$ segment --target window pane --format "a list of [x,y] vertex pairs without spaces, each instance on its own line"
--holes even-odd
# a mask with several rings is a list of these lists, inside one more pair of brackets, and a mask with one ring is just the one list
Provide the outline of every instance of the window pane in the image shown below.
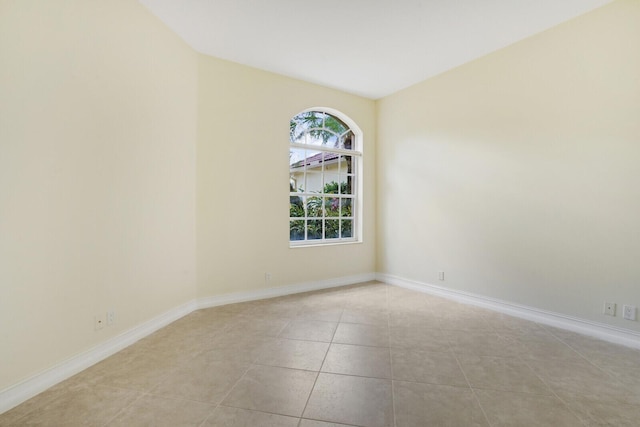
[[329,147],[339,147],[339,135],[332,132],[326,130],[322,130],[315,133],[316,138],[321,140],[323,145]]
[[340,212],[340,199],[336,197],[329,197],[325,198],[325,215],[328,217],[338,217]]
[[319,151],[311,150],[305,150],[303,159],[300,163],[305,165],[308,170],[321,170],[323,158],[324,153]]
[[307,239],[312,240],[322,239],[323,235],[323,220],[309,220],[307,224]]
[[290,192],[300,191],[304,185],[305,155],[305,150],[300,149],[290,148]]
[[302,189],[306,192],[317,193],[321,193],[323,188],[323,182],[322,184],[323,177],[322,173],[318,171],[308,171],[306,175],[305,184]]
[[304,237],[305,227],[305,220],[291,220],[290,223],[290,240],[304,240],[305,236]]
[[305,217],[304,208],[304,198],[299,196],[290,196],[290,217]]
[[324,172],[332,172],[337,173],[339,172],[338,168],[339,154],[335,153],[328,152],[324,152],[323,154]]
[[291,142],[302,142],[309,130],[315,128],[322,128],[325,120],[326,114],[321,112],[311,111],[307,112],[301,113],[290,120],[290,138]]
[[325,238],[329,239],[330,238],[339,238],[339,226],[340,221],[338,220],[325,220]]
[[338,194],[338,183],[340,179],[338,174],[326,173],[324,176],[324,186],[323,191],[327,194]]
[[340,173],[344,174],[353,173],[354,160],[354,156],[346,155],[341,155],[340,158]]
[[339,147],[339,139],[338,135],[323,129],[315,129],[309,129],[304,136],[299,142],[310,145],[315,146]]
[[354,189],[353,180],[353,176],[340,175],[340,194],[345,194],[349,195],[353,194],[353,187]]
[[290,170],[297,169],[302,169],[304,165],[304,159],[307,157],[305,153],[306,150],[302,149],[294,148],[290,148]]
[[322,198],[314,196],[307,199],[307,216],[310,218],[316,217],[320,218],[323,216],[322,203]]
[[351,217],[352,215],[352,199],[350,198],[341,198],[341,203],[340,216],[343,217]]
[[338,143],[338,147],[343,149],[352,150],[354,149],[353,145],[354,137],[353,133],[350,131],[345,134],[341,136]]
[[352,237],[352,229],[353,221],[351,220],[342,220],[341,238],[345,238]]
[[326,128],[340,135],[344,133],[348,130],[348,126],[339,119],[331,115],[326,115],[325,122],[325,128]]

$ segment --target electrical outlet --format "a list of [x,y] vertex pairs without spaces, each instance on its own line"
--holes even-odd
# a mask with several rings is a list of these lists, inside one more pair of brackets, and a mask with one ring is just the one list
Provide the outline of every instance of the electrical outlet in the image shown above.
[[439,271],[438,273],[438,277],[440,281],[444,281],[445,280],[444,271]]
[[109,325],[113,325],[115,321],[115,314],[114,310],[109,310],[106,314],[106,324]]
[[265,283],[269,283],[271,280],[271,273],[267,273],[269,272],[265,273]]
[[635,306],[625,305],[623,307],[623,318],[627,320],[629,320],[636,321],[637,309]]
[[604,305],[603,314],[611,316],[615,316],[616,308],[616,304],[611,302],[605,302]]
[[106,315],[104,314],[99,314],[94,317],[94,326],[96,331],[99,330],[103,329],[106,322]]

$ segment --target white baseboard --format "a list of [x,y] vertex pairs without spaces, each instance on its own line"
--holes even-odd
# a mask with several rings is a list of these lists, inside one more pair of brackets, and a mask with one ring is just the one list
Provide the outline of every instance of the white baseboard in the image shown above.
[[347,276],[319,281],[309,282],[281,287],[270,288],[244,292],[239,292],[198,299],[198,309],[207,308],[229,304],[270,298],[324,289],[349,285],[376,280],[376,273],[369,273],[359,275]]
[[363,274],[304,283],[282,287],[235,293],[203,298],[189,302],[164,313],[69,359],[4,390],[0,391],[0,414],[14,407],[66,379],[99,362],[180,318],[198,309],[287,295],[354,284],[375,280],[376,273]]
[[634,331],[544,310],[471,293],[446,288],[403,278],[387,274],[377,273],[375,279],[385,283],[453,300],[459,302],[484,308],[532,321],[590,336],[610,342],[634,348],[640,349],[640,333]]
[[178,319],[190,313],[196,309],[196,302],[192,301],[168,311],[129,330],[75,356],[57,365],[0,392],[0,414],[16,406],[64,380],[101,361]]

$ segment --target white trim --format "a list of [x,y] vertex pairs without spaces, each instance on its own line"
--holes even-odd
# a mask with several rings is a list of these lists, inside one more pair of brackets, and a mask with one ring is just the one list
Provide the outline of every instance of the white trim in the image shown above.
[[376,280],[376,273],[367,273],[358,275],[348,276],[298,284],[281,287],[272,288],[243,292],[232,293],[223,295],[198,299],[198,309],[208,308],[223,305],[242,302],[264,299],[312,291],[349,285]]
[[195,301],[192,301],[172,309],[94,347],[80,353],[73,357],[4,390],[0,391],[0,414],[16,406],[64,380],[101,361],[195,310],[197,305]]
[[549,311],[513,303],[493,298],[416,281],[388,274],[376,273],[376,279],[381,282],[457,301],[463,303],[481,307],[539,323],[591,336],[605,341],[630,347],[640,349],[640,333],[632,330],[616,327]]
[[221,295],[194,300],[172,309],[102,343],[21,382],[0,391],[0,415],[62,381],[101,361],[158,330],[198,309],[218,306],[228,304],[270,298],[292,294],[349,285],[375,280],[376,273],[363,274],[316,281],[287,286]]
[[[345,149],[327,146],[328,145],[315,145],[302,143],[290,142],[290,147],[301,149],[305,149],[308,151],[314,151],[334,153],[342,154],[346,155],[362,157],[362,151],[356,151],[353,149]],[[332,164],[329,162],[335,162],[336,164],[338,159],[334,159],[328,162],[321,162],[327,164]]]
[[[310,112],[314,111],[323,113],[334,116],[349,127],[342,135],[352,132],[354,138],[351,150],[347,150],[325,146],[320,146],[290,141],[290,148],[304,149],[315,151],[331,152],[353,156],[353,168],[352,173],[345,176],[352,176],[356,181],[356,186],[352,190],[350,196],[354,202],[352,209],[353,216],[351,233],[353,234],[349,239],[353,238],[357,241],[362,241],[363,227],[363,199],[364,195],[363,188],[363,160],[358,161],[357,157],[364,157],[364,134],[361,129],[350,117],[338,110],[327,107],[312,107],[299,112],[292,117],[295,117],[306,112]],[[319,239],[313,239],[312,245],[327,244],[331,245],[330,239],[325,239],[323,230],[323,238]],[[305,190],[307,187],[306,178],[309,169],[305,162],[301,171],[295,172],[303,174],[305,181]],[[317,175],[322,175],[324,183],[325,168],[325,164],[322,162],[322,171]],[[305,225],[305,230],[303,242],[309,242],[307,234],[308,230]],[[305,209],[305,216],[301,219],[310,219],[306,215]],[[298,243],[294,246],[304,246]],[[324,129],[324,120],[323,127],[317,129]],[[311,167],[315,169],[318,165]],[[291,163],[290,165],[290,175],[291,173]],[[316,150],[317,147],[321,147],[320,149]],[[323,193],[321,197],[326,196]]]

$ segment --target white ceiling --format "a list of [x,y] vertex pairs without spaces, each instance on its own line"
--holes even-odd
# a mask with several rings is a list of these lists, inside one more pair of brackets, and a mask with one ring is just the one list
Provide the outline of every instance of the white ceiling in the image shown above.
[[298,0],[139,0],[198,52],[371,98],[377,99],[508,45],[610,2],[612,0],[326,0],[320,1]]

